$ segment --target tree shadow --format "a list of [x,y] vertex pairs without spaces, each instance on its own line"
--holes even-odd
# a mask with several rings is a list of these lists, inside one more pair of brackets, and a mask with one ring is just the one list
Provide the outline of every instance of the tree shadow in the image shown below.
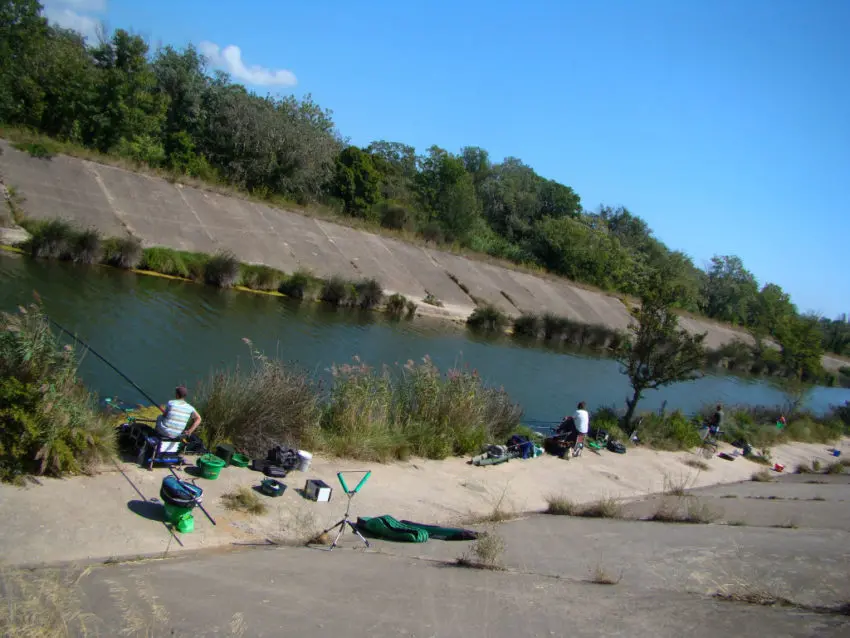
[[140,500],[130,500],[127,505],[129,510],[141,517],[158,522],[165,522],[165,513],[163,504],[159,502],[146,501]]

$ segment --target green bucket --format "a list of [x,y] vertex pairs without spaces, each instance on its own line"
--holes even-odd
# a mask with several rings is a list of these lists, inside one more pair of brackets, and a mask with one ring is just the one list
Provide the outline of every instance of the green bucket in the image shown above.
[[210,454],[205,454],[198,459],[198,467],[200,468],[203,478],[211,480],[218,478],[220,471],[226,465],[225,461],[214,455]]
[[164,503],[165,515],[165,520],[169,523],[177,525],[181,519],[187,515],[191,515],[192,508],[188,507],[183,507],[166,503]]
[[234,453],[231,458],[231,465],[242,468],[248,467],[250,463],[251,459],[248,457],[238,453]]

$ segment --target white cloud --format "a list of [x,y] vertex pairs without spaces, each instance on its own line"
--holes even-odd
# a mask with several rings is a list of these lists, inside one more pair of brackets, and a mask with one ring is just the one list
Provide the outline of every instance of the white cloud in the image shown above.
[[97,14],[106,12],[106,0],[44,0],[44,16],[53,24],[76,31],[92,41],[96,40],[98,27],[100,23],[100,18],[89,14],[93,13]]
[[296,76],[290,71],[282,69],[273,70],[257,65],[246,66],[242,59],[241,49],[235,45],[228,45],[222,49],[215,43],[205,41],[200,43],[199,50],[208,60],[212,67],[226,71],[235,79],[250,85],[261,86],[294,86],[297,82]]

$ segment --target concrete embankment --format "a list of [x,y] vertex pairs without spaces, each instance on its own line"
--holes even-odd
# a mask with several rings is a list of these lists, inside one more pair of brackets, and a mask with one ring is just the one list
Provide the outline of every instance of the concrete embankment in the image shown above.
[[[387,291],[400,293],[417,301],[423,311],[463,319],[476,307],[473,297],[494,305],[510,315],[550,312],[586,323],[626,330],[629,320],[628,310],[618,298],[577,286],[564,279],[534,275],[378,235],[260,203],[177,184],[158,178],[67,156],[57,156],[49,160],[33,158],[0,139],[0,181],[14,189],[25,215],[37,219],[63,217],[96,228],[109,237],[133,233],[147,246],[159,245],[182,250],[213,253],[227,248],[244,262],[267,265],[290,273],[302,267],[321,277],[337,275],[350,279],[374,276]],[[712,322],[683,318],[682,324],[691,331],[708,331],[707,346],[713,349],[734,339],[750,339],[745,333]],[[444,303],[442,309],[423,305],[422,300],[429,293]],[[834,369],[844,362],[828,358],[824,364]]]

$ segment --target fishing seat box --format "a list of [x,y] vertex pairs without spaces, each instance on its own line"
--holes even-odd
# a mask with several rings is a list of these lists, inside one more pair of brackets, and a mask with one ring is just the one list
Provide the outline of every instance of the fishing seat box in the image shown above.
[[318,479],[307,479],[304,490],[305,496],[311,500],[319,502],[328,502],[331,498],[332,488],[323,481]]

